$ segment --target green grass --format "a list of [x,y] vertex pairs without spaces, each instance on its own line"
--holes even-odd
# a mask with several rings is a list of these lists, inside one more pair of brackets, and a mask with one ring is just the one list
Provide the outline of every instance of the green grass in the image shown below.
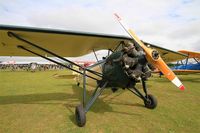
[[[189,75],[179,76],[187,88],[184,92],[179,91],[178,89],[164,78],[159,78],[155,76],[149,80],[148,84],[149,92],[150,93],[157,97],[158,103],[158,107],[154,110],[150,110],[145,108],[141,100],[126,90],[122,90],[112,93],[109,89],[104,91],[104,92],[96,102],[89,112],[87,114],[87,122],[84,128],[77,127],[75,123],[74,112],[75,107],[81,102],[82,92],[82,88],[76,86],[75,81],[67,79],[55,79],[51,76],[56,73],[61,74],[69,73],[69,71],[55,71],[37,72],[33,73],[29,72],[10,72],[0,71],[0,133],[72,133],[82,132],[103,133],[119,133],[130,133],[134,132],[139,133],[199,133],[200,131],[200,90],[199,86],[200,80],[200,75]],[[87,92],[91,93],[91,89]]]

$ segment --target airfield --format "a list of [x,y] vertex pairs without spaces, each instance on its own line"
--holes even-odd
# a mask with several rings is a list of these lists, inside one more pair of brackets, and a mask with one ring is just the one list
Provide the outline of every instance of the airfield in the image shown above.
[[[143,102],[138,98],[127,90],[120,90],[114,93],[112,93],[110,89],[106,89],[87,114],[87,122],[85,127],[81,128],[76,125],[74,113],[75,107],[80,103],[82,96],[82,88],[77,86],[75,81],[72,79],[56,79],[52,76],[55,74],[71,74],[71,71],[46,71],[30,72],[20,71],[16,72],[6,71],[0,71],[0,133],[75,133],[79,132],[94,133],[144,133],[200,133],[200,87],[199,89],[200,81],[200,75],[180,75],[178,76],[186,87],[186,91],[181,91],[179,90],[165,78],[161,78],[157,75],[154,75],[147,83],[149,89],[149,93],[153,94],[158,99],[158,105],[156,109],[152,110],[145,108]],[[89,88],[87,93],[91,94],[93,88]],[[142,87],[139,83],[137,86]]]

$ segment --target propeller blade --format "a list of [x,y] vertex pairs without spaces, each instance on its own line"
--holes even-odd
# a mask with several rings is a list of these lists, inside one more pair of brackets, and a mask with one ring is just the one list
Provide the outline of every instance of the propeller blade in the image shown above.
[[136,43],[142,47],[146,54],[146,57],[148,61],[149,62],[159,69],[165,76],[168,79],[181,90],[184,90],[185,88],[184,86],[178,78],[171,69],[170,69],[159,55],[158,51],[150,48],[145,45],[144,44],[136,35],[123,21],[119,16],[120,15],[114,14],[121,25],[124,29],[132,38]]

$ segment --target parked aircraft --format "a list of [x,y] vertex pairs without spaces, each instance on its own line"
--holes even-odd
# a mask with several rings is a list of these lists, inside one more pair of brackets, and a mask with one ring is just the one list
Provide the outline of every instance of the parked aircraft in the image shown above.
[[[165,76],[168,79],[181,90],[185,89],[184,85],[167,65],[164,61],[170,62],[179,59],[184,59],[187,55],[177,52],[176,52],[141,41],[136,35],[124,22],[117,14],[115,14],[116,18],[124,29],[130,36],[123,36],[102,34],[68,31],[49,29],[45,29],[25,27],[10,26],[0,25],[0,56],[39,56],[50,61],[67,68],[82,75],[83,79],[83,99],[82,103],[76,107],[75,113],[77,125],[81,127],[85,125],[86,121],[86,114],[100,94],[107,88],[118,88],[127,89],[137,96],[142,99],[146,108],[153,109],[157,107],[157,101],[155,97],[149,93],[146,84],[146,80],[150,77],[150,72],[148,68],[148,64],[152,64],[162,72]],[[102,60],[90,66],[84,67],[63,57],[75,57],[87,54],[102,49],[106,49],[111,52]],[[88,101],[86,103],[86,83],[92,82],[96,84],[96,88]],[[56,57],[73,65],[81,69],[81,71],[77,70],[65,65],[65,63],[56,61],[48,57]],[[134,86],[141,81],[144,94]],[[134,54],[131,55],[129,50],[135,50]],[[128,64],[129,61],[136,64]]]

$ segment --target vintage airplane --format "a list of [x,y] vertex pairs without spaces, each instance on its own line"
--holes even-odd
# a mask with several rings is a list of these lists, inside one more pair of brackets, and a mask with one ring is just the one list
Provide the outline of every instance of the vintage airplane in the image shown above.
[[96,63],[95,61],[87,61],[75,60],[74,62],[77,64],[81,65],[85,67],[87,67]]
[[[136,35],[122,20],[116,13],[115,15],[117,19],[125,30],[130,36],[123,36],[100,34],[78,32],[46,29],[31,28],[25,27],[10,26],[0,25],[0,56],[31,56],[36,55],[62,66],[63,66],[82,75],[83,77],[83,99],[82,104],[78,105],[75,110],[75,114],[77,125],[81,127],[85,125],[86,121],[86,114],[89,110],[95,101],[105,88],[121,88],[130,90],[134,94],[143,100],[145,107],[150,109],[154,109],[157,105],[157,101],[155,97],[147,92],[146,81],[147,78],[141,77],[141,81],[143,88],[144,94],[134,86],[139,81],[131,77],[125,72],[124,67],[124,63],[116,60],[122,57],[124,53],[123,49],[125,42],[130,42],[134,44],[144,54],[140,54],[134,58],[138,59],[139,68],[142,72],[144,66],[148,63],[152,64],[160,70],[165,76],[168,79],[181,90],[184,90],[184,86],[178,78],[170,69],[165,63],[163,59],[168,62],[177,60],[178,59],[184,59],[187,55],[169,50],[147,43],[141,41]],[[106,49],[109,51],[107,57],[91,66],[87,67],[83,67],[63,57],[71,57],[80,56],[89,53],[93,51],[94,52],[102,49]],[[91,81],[96,82],[96,88],[93,93],[89,100],[86,103],[86,83]],[[82,71],[77,70],[70,67],[49,57],[56,57],[62,60],[72,64],[82,69]]]
[[[185,62],[182,61],[184,60],[177,61],[177,62],[176,66],[172,68],[173,72],[177,74],[191,74],[200,73],[200,52],[197,52],[185,50],[179,50],[181,51],[177,51],[179,52],[187,55],[188,56],[185,60]],[[191,63],[192,60],[194,62],[189,64],[189,59]]]
[[[180,75],[187,74],[195,74],[200,73],[200,53],[198,52],[191,51],[185,50],[179,50],[181,51],[177,51],[184,54],[188,56],[185,59],[181,60],[177,60],[175,66],[171,67],[172,71],[176,74]],[[160,73],[160,77],[162,74],[159,70],[155,70],[154,73]]]

